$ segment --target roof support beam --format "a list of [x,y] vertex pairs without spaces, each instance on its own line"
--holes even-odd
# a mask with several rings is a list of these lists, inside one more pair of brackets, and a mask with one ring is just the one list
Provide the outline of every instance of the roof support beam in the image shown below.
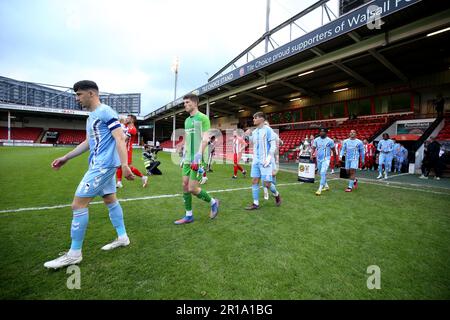
[[299,87],[285,80],[280,80],[273,82],[279,84],[292,89],[298,91],[303,95],[313,96],[317,97],[319,95],[309,89],[307,90],[301,87]]
[[[405,40],[415,35],[428,32],[435,29],[450,24],[450,9],[428,17],[420,19],[408,24],[382,34],[376,35],[364,40],[334,51],[291,66],[282,70],[272,73],[266,77],[266,82],[273,82],[287,78],[303,72],[309,71],[314,68],[318,68],[331,63],[360,54],[364,54],[369,50],[379,48],[398,41]],[[264,79],[258,79],[238,87],[234,88],[230,91],[211,97],[210,102],[226,98],[233,94],[239,94],[245,91],[264,85],[265,83]]]
[[[388,60],[380,53],[375,50],[376,49],[372,49],[367,51],[382,64],[404,82],[408,82],[409,80],[403,73]],[[356,43],[361,41],[361,37],[354,31],[350,33],[349,32],[349,37],[353,39]]]
[[213,106],[210,105],[210,110],[214,112],[218,112],[228,115],[235,115],[235,113],[231,111],[222,109],[222,108],[217,107]]
[[[249,109],[253,111],[256,111],[256,108],[240,104],[235,102],[229,101],[225,101],[223,102],[229,105],[243,109]],[[236,115],[236,112],[234,112],[233,115]]]
[[262,101],[266,101],[278,106],[282,106],[282,103],[273,99],[265,97],[261,95],[259,95],[249,92],[244,92],[241,94],[248,96]]
[[[367,86],[367,87],[374,88],[374,84],[359,74],[343,64],[343,63],[339,61],[334,61],[336,62],[332,62],[332,64],[349,75]],[[310,50],[318,56],[323,56],[325,53],[321,50],[317,48],[313,48]]]

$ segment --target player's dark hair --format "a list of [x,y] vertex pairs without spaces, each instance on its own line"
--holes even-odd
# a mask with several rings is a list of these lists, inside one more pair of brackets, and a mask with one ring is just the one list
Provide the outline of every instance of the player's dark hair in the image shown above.
[[98,92],[99,90],[98,86],[97,85],[94,81],[87,80],[84,80],[76,82],[73,87],[74,92],[76,92],[80,90],[94,90]]
[[328,133],[328,129],[326,128],[320,128],[319,132],[323,132],[322,131],[326,133]]
[[191,100],[193,102],[197,104],[199,103],[199,97],[197,95],[190,93],[191,94],[186,94],[183,98],[183,100]]
[[262,119],[266,120],[266,116],[263,112],[259,111],[260,112],[256,112],[253,116],[253,118],[264,118]]
[[132,120],[133,124],[136,124],[137,120],[136,116],[131,114],[129,114],[128,117],[130,117]]
[[382,137],[384,138],[386,136],[389,140],[389,134],[387,133],[383,133]]

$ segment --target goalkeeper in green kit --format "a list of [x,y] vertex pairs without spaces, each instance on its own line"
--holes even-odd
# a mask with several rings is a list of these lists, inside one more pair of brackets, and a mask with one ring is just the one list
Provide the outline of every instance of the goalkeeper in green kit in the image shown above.
[[198,110],[199,97],[193,94],[187,94],[183,99],[185,110],[190,116],[185,120],[184,155],[181,164],[182,170],[183,196],[186,213],[184,217],[173,222],[178,225],[194,222],[192,207],[192,195],[210,204],[210,218],[213,219],[217,216],[219,207],[219,200],[213,198],[204,190],[199,187],[199,181],[203,175],[198,172],[204,170],[202,166],[204,152],[208,145],[209,138],[208,131],[210,128],[210,122],[209,118]]

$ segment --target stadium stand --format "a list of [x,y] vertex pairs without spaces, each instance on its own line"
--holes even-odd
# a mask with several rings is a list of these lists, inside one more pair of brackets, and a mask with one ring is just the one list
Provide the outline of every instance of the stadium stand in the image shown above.
[[55,128],[51,128],[47,131],[58,132],[58,136],[57,143],[60,144],[78,144],[82,142],[86,139],[86,132],[85,130],[63,129]]
[[[38,139],[43,130],[42,128],[13,128],[15,127],[11,128],[11,139],[14,140],[29,141],[36,142]],[[8,138],[8,128],[4,127],[0,127],[0,139],[5,140],[9,139]]]
[[163,148],[171,148],[173,147],[172,140],[167,140],[165,141],[161,143],[160,142],[160,147]]
[[445,121],[444,127],[442,128],[436,138],[436,140],[441,141],[450,141],[450,115],[449,115],[447,116],[446,116],[444,121]]

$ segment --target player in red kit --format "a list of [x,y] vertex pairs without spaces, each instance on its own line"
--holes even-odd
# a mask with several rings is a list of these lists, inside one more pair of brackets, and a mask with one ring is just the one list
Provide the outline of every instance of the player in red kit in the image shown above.
[[[133,144],[137,142],[137,130],[135,126],[137,120],[134,115],[128,115],[125,121],[126,126],[127,130],[127,134],[129,137],[127,144],[128,164],[131,170],[136,176],[141,177],[143,187],[145,188],[148,183],[148,176],[144,175],[136,168],[132,164],[132,160]],[[122,171],[120,167],[117,170],[117,188],[123,188],[122,179]]]
[[365,162],[364,168],[367,170],[372,170],[375,164],[375,151],[376,151],[375,147],[372,143],[368,143],[368,140],[366,139],[365,138],[363,142],[364,146],[364,155],[365,159],[364,164]]
[[234,130],[233,133],[233,144],[232,142],[233,150],[233,151],[234,173],[232,177],[233,179],[237,179],[237,174],[238,170],[241,171],[245,178],[246,172],[246,171],[243,167],[239,165],[239,161],[240,161],[242,155],[242,151],[245,149],[246,143],[244,139],[238,135],[237,130]]

